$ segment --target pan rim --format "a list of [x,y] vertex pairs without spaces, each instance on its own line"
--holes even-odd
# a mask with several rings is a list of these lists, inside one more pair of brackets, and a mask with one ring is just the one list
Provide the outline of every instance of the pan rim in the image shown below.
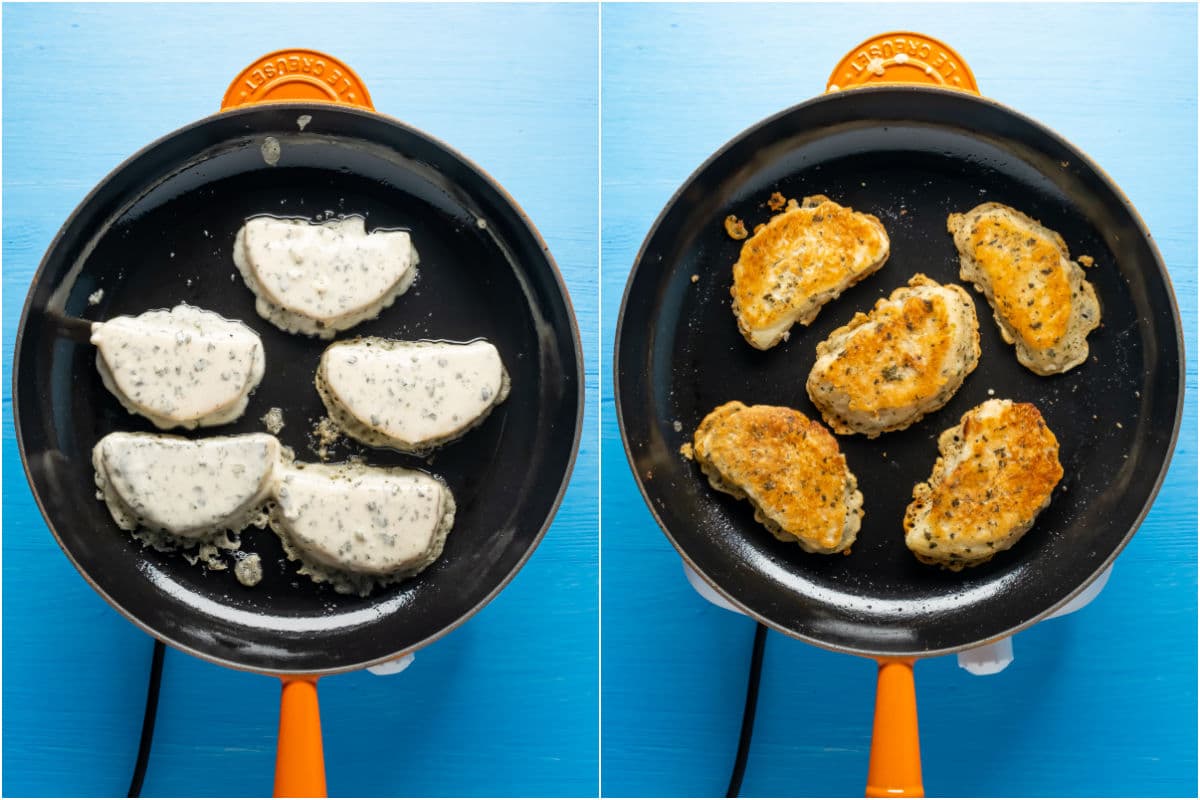
[[[816,96],[786,108],[748,126],[724,143],[690,173],[668,200],[651,225],[638,250],[623,291],[614,338],[612,374],[618,428],[627,464],[645,505],[679,556],[704,582],[742,614],[782,634],[826,650],[881,660],[896,660],[934,657],[962,652],[1006,639],[1054,615],[1096,581],[1112,564],[1144,522],[1160,492],[1176,450],[1182,420],[1186,389],[1186,349],[1179,307],[1169,273],[1155,241],[1139,212],[1116,182],[1080,148],[1042,123],[998,101],[959,90],[928,86],[890,84],[859,87]],[[1168,295],[1175,340],[1179,350],[1178,385],[1172,428],[1166,453],[1151,488],[1132,525],[1093,573],[1044,611],[997,634],[956,646],[922,650],[885,651],[836,645],[790,629],[751,609],[722,587],[690,557],[662,519],[636,467],[626,429],[619,358],[628,305],[636,277],[645,266],[646,250],[664,222],[697,178],[744,139],[786,117],[819,104],[851,102],[854,97],[886,94],[920,94],[941,95],[969,104],[985,105],[1033,128],[1040,135],[1074,153],[1080,162],[1093,171],[1113,194],[1135,224],[1144,242],[1149,245],[1153,260]]]
[[[541,234],[519,203],[487,171],[447,143],[390,115],[371,110],[317,101],[313,102],[270,102],[215,112],[154,139],[121,162],[98,181],[61,224],[42,257],[27,290],[14,341],[12,383],[14,432],[25,478],[42,518],[61,550],[85,581],[113,608],[142,631],[180,651],[214,664],[246,672],[282,677],[295,676],[323,676],[351,672],[392,661],[426,647],[461,626],[491,602],[514,579],[540,545],[558,513],[572,478],[581,442],[586,400],[586,372],[578,318],[558,264]],[[450,624],[415,643],[383,656],[318,670],[282,669],[265,670],[203,652],[159,632],[142,622],[105,592],[65,545],[49,515],[41,492],[31,474],[21,424],[21,406],[19,396],[21,354],[35,288],[41,283],[51,255],[58,249],[66,231],[104,188],[150,152],[176,138],[219,119],[282,111],[315,111],[378,119],[430,144],[461,163],[513,210],[545,259],[567,313],[578,389],[570,453],[546,517],[524,553],[496,586]]]

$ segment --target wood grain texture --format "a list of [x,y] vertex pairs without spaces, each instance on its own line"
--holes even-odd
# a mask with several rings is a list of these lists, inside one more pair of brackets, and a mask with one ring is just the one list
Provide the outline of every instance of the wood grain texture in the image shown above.
[[[63,557],[32,501],[15,448],[11,410],[12,341],[29,281],[54,232],[90,188],[129,154],[161,135],[215,111],[230,79],[254,57],[284,46],[308,46],[334,53],[364,77],[377,108],[441,138],[488,170],[521,204],[549,243],[569,286],[587,354],[587,408],[583,443],[570,490],[551,530],[525,569],[492,604],[455,633],[420,652],[410,670],[394,678],[355,673],[320,682],[330,792],[352,796],[593,796],[597,789],[597,328],[597,9],[593,6],[78,5],[4,7],[3,244],[3,524],[3,792],[8,795],[99,796],[125,793],[140,729],[151,641],[104,604]],[[263,796],[271,792],[279,687],[274,679],[225,670],[173,651],[167,654],[155,744],[144,790],[147,795]]]
[[[1191,5],[905,5],[604,5],[602,24],[603,527],[602,548],[603,791],[607,796],[714,795],[724,792],[737,741],[753,628],[751,621],[707,604],[685,582],[678,558],[646,509],[629,473],[615,421],[611,380],[611,348],[622,291],[637,248],[670,195],[705,158],[746,126],[820,92],[831,69],[846,51],[867,37],[890,30],[917,30],[941,38],[964,55],[985,94],[1049,125],[1093,157],[1125,191],[1144,217],[1169,267],[1183,315],[1189,355],[1185,420],[1168,480],[1143,527],[1116,564],[1111,582],[1093,605],[1075,615],[1039,625],[1015,638],[1016,663],[995,677],[972,677],[948,657],[924,661],[916,667],[927,789],[934,796],[1195,796],[1197,787],[1196,442],[1196,10]],[[747,796],[861,796],[866,775],[875,666],[867,660],[827,652],[771,633],[767,647],[756,730],[743,791]]]

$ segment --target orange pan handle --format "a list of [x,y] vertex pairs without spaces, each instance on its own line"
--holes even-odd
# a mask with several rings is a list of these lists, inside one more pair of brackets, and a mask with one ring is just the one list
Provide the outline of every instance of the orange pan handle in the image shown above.
[[879,665],[876,703],[866,797],[924,797],[922,778],[916,699],[912,660],[880,660]]
[[365,85],[356,73],[342,61],[319,51],[308,49],[285,49],[266,54],[253,62],[232,81],[222,100],[221,110],[229,110],[237,107],[269,102],[306,101],[328,102],[375,110]]
[[929,85],[965,91],[976,95],[980,94],[973,74],[961,56],[946,44],[928,35],[911,32],[897,31],[874,36],[851,50],[838,64],[827,81],[826,91],[831,92],[864,86],[891,83]]
[[274,797],[327,797],[316,679],[312,677],[283,677],[274,792]]

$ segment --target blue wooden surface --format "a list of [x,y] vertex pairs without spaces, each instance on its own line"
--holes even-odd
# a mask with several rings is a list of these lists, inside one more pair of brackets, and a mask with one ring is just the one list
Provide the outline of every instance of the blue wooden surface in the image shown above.
[[[605,5],[602,20],[603,237],[602,558],[603,789],[606,795],[716,795],[724,792],[738,734],[753,623],[705,603],[685,583],[678,558],[647,512],[628,472],[615,421],[611,383],[611,345],[622,289],[638,246],[669,196],[710,153],[755,121],[821,92],[836,61],[864,38],[891,30],[917,30],[942,38],[970,63],[984,93],[1040,120],[1073,141],[1106,169],[1142,212],[1169,266],[1183,313],[1189,354],[1187,415],[1168,480],[1148,520],[1118,561],[1110,584],[1094,604],[1076,615],[1045,623],[1015,638],[1016,662],[999,676],[981,679],[959,670],[951,656],[917,665],[927,791],[941,795],[1197,796],[1196,376],[1196,11],[1192,5],[905,5]],[[856,795],[864,788],[875,666],[867,660],[826,652],[771,633],[744,793],[752,795]]]
[[[565,274],[583,333],[589,400],[583,444],[570,491],[550,532],[528,565],[494,602],[459,630],[421,652],[407,673],[389,678],[359,673],[321,681],[330,791],[342,795],[595,795],[597,783],[597,327],[597,8],[588,6],[8,6],[4,7],[3,434],[3,792],[7,795],[124,795],[141,722],[151,641],[105,605],[62,556],[32,502],[15,449],[9,384],[14,330],[30,278],[54,232],[90,188],[121,160],[156,137],[215,111],[230,79],[253,58],[280,47],[311,46],[340,56],[364,78],[378,108],[441,138],[487,169],[535,220]],[[170,650],[166,661],[156,740],[145,788],[147,795],[264,795],[271,791],[278,681],[219,668]]]

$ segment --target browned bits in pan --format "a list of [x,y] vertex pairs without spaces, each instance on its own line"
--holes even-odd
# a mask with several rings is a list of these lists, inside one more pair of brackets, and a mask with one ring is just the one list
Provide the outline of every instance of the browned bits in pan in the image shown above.
[[745,223],[734,215],[730,215],[725,218],[724,223],[726,232],[733,240],[742,240],[747,238],[748,234]]

